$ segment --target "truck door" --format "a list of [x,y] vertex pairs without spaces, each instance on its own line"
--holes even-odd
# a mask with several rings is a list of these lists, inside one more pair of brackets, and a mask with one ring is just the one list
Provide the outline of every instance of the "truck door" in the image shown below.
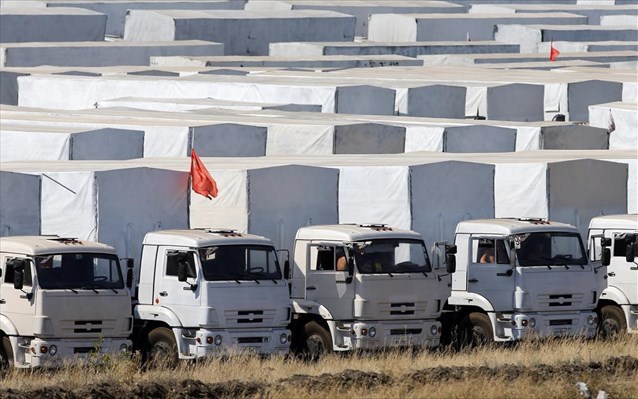
[[470,242],[467,281],[467,291],[478,294],[488,300],[496,311],[512,310],[513,301],[515,286],[515,277],[510,263],[509,252],[509,244],[503,237],[482,237],[472,236]]
[[626,262],[626,253],[628,246],[635,242],[636,238],[636,233],[614,233],[612,238],[611,261],[608,271],[608,285],[616,287],[623,292],[631,304],[638,304],[638,263],[637,265],[638,258],[631,262]]
[[[196,326],[198,323],[198,317],[199,313],[196,309],[200,306],[201,300],[200,294],[201,290],[201,276],[198,258],[195,251],[186,251],[182,249],[167,247],[159,247],[155,270],[154,301],[155,305],[162,306],[171,310],[179,317],[183,326]],[[178,262],[185,261],[188,263],[187,270],[188,277],[186,282],[180,282],[178,279]]]
[[[35,303],[36,297],[33,288],[33,262],[24,258],[9,256],[3,256],[1,260],[2,264],[1,268],[2,274],[0,277],[0,305],[1,313],[7,317],[14,324],[21,334],[28,335],[33,333],[33,322],[35,314]],[[18,289],[14,288],[15,274],[15,268],[13,260],[18,259],[23,260],[24,268],[23,289]]]
[[320,304],[329,310],[335,320],[345,320],[352,319],[355,288],[355,279],[351,279],[347,267],[346,253],[344,247],[337,244],[311,243],[310,248],[310,264],[307,272],[306,299]]

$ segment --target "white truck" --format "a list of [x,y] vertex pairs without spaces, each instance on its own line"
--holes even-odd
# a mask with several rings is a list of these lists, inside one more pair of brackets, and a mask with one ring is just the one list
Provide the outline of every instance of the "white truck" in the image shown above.
[[626,214],[622,215],[611,215],[595,217],[590,221],[588,239],[591,260],[596,262],[601,261],[601,266],[606,268],[606,273],[599,274],[603,281],[604,289],[601,294],[597,310],[600,318],[600,332],[603,337],[609,337],[623,332],[638,333],[638,264],[635,260],[638,256],[638,214]]
[[433,269],[422,236],[416,232],[393,228],[383,225],[319,225],[300,228],[296,234],[290,280],[293,305],[293,318],[291,324],[294,350],[316,359],[327,351],[348,351],[358,349],[375,349],[394,346],[410,346],[437,347],[440,341],[441,325],[437,319],[450,292],[449,279],[442,279],[445,271]]
[[110,246],[92,242],[54,236],[14,236],[0,238],[0,369],[12,366],[19,368],[54,367],[61,365],[65,360],[106,354],[131,353],[131,342],[128,338],[132,330],[131,299],[120,269],[120,265],[115,250]]
[[291,308],[288,287],[281,271],[275,249],[271,241],[263,237],[222,229],[193,229],[189,230],[166,230],[147,233],[144,239],[140,263],[134,267],[136,286],[133,309],[135,320],[133,342],[149,361],[161,360],[173,364],[179,359],[193,359],[245,350],[263,354],[288,353],[290,345],[290,331],[286,328],[290,320]]
[[515,341],[530,337],[571,336],[592,337],[596,334],[597,316],[595,311],[600,293],[596,280],[596,271],[589,261],[578,230],[570,225],[538,219],[525,219],[503,218],[462,221],[457,226],[455,236],[457,252],[456,269],[452,277],[452,291],[446,306],[447,313],[443,315],[444,329],[457,339],[457,344],[473,346],[488,344],[495,341]]

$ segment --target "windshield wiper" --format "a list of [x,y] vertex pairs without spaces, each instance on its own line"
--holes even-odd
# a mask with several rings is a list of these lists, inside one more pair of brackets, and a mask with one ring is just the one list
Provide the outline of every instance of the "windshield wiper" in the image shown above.
[[85,290],[89,290],[89,289],[94,291],[94,292],[99,294],[99,292],[96,288],[95,286],[83,286],[79,289]]
[[72,288],[67,288],[76,294],[80,293],[76,290]]

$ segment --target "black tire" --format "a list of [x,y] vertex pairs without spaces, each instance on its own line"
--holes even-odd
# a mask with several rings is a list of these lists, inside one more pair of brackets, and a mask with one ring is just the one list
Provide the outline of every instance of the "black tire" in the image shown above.
[[147,340],[146,360],[147,366],[154,367],[175,367],[178,361],[178,350],[174,335],[171,329],[164,327],[157,327],[149,332]]
[[625,316],[623,312],[619,307],[612,305],[608,305],[601,308],[600,315],[599,329],[598,333],[601,338],[606,339],[616,338],[623,334],[627,331],[627,326]]
[[0,339],[0,374],[1,374],[13,367],[13,356],[11,344],[7,336],[2,336]]
[[474,348],[492,345],[494,341],[492,328],[490,320],[486,314],[477,312],[473,312],[464,317],[460,323],[461,345],[465,347]]
[[307,359],[312,361],[316,361],[326,354],[332,351],[332,341],[330,333],[321,325],[315,321],[311,321],[304,325],[304,354]]

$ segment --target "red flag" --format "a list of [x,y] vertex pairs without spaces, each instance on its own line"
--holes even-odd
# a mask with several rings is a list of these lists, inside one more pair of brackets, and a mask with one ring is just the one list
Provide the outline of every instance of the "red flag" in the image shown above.
[[194,149],[191,149],[191,167],[190,171],[192,190],[212,200],[212,198],[217,197],[218,193],[217,184],[208,171],[201,160],[197,155]]
[[550,44],[550,53],[549,60],[551,61],[555,61],[558,56],[560,55],[560,51],[553,46],[553,39]]

